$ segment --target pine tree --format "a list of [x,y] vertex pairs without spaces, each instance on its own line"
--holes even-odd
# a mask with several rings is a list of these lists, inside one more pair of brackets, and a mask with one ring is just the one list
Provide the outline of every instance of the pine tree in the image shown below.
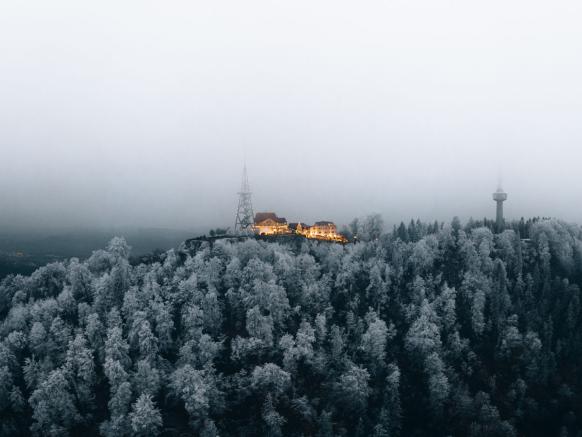
[[156,407],[150,395],[146,394],[142,394],[132,406],[132,410],[129,416],[131,423],[132,435],[137,436],[156,436],[160,434],[160,429],[162,426],[162,418],[160,412]]

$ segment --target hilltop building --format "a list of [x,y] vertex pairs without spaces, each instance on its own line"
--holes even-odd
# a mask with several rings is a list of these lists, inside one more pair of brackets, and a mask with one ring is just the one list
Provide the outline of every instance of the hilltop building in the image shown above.
[[337,229],[336,225],[332,222],[328,221],[319,221],[309,228],[308,233],[309,238],[313,238],[326,239],[332,238],[337,235]]
[[260,212],[256,214],[254,220],[254,225],[255,233],[262,235],[278,235],[287,234],[291,233],[289,226],[285,218],[279,217],[273,212]]
[[286,219],[278,216],[273,212],[262,212],[256,214],[254,219],[255,225],[254,224],[255,233],[259,235],[300,235],[307,238],[312,239],[341,242],[343,243],[348,242],[346,238],[337,232],[337,228],[335,224],[329,221],[317,221],[314,225],[310,226],[304,223],[300,222],[287,223]]
[[300,222],[296,223],[289,223],[289,227],[291,231],[292,232],[298,234],[303,235],[309,230],[310,226],[304,223]]
[[311,226],[301,222],[293,223],[288,223],[284,217],[279,217],[273,212],[260,212],[253,214],[250,185],[248,179],[246,163],[243,168],[243,174],[241,188],[238,194],[239,198],[234,230],[236,235],[247,235],[252,233],[265,236],[298,235],[308,238],[346,243],[347,239],[342,235],[337,233],[336,225],[332,222],[328,221],[319,221]]

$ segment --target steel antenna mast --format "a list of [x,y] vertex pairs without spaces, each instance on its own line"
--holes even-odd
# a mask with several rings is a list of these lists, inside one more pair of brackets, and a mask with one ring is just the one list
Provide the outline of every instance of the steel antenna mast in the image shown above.
[[250,186],[248,180],[246,162],[243,168],[243,174],[241,188],[238,194],[239,195],[239,199],[235,223],[235,233],[241,234],[242,233],[249,233],[253,231],[254,221],[254,216],[251,198]]

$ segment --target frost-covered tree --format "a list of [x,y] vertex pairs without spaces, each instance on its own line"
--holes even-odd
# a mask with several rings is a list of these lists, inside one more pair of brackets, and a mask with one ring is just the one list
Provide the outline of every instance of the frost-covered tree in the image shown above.
[[156,436],[160,434],[162,423],[162,418],[160,412],[156,407],[150,395],[146,394],[142,394],[133,405],[129,416],[131,424],[132,435],[137,436]]
[[12,275],[0,280],[0,435],[198,435],[209,437],[238,435],[391,436],[574,436],[580,430],[582,395],[582,228],[555,220],[533,219],[508,222],[505,232],[495,235],[492,220],[453,221],[445,224],[407,220],[388,234],[382,233],[377,216],[353,223],[354,244],[341,245],[292,238],[275,241],[194,238],[174,250],[131,259],[128,244],[120,238],[83,260],[66,260],[40,268],[30,276]]
[[39,435],[58,436],[65,436],[70,435],[74,426],[80,422],[81,418],[75,405],[74,395],[71,391],[70,383],[67,381],[66,372],[60,369],[51,372],[47,377],[31,395],[29,401],[32,411],[33,424],[31,426],[32,432]]

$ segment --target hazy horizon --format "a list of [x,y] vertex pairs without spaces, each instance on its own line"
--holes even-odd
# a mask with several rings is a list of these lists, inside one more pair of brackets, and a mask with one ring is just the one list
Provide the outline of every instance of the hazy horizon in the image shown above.
[[573,1],[456,2],[406,1],[360,3],[337,1],[191,3],[183,0],[165,4],[147,1],[81,3],[70,0],[6,2],[0,8],[0,229],[119,227],[185,229],[234,225],[243,161],[247,163],[255,211],[273,211],[289,220],[311,222],[322,219],[344,224],[359,216],[380,212],[388,225],[416,218],[426,221],[494,217],[495,205],[491,198],[500,177],[509,196],[505,206],[506,219],[547,215],[582,224],[582,178],[578,176],[582,139],[582,58],[581,3]]

